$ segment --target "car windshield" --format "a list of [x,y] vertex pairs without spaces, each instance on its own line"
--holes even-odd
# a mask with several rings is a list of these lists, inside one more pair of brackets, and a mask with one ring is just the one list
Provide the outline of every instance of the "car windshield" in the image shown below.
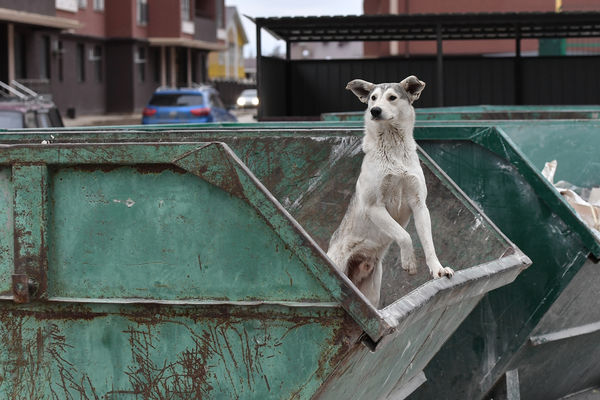
[[248,90],[244,90],[241,94],[241,96],[250,97],[256,97],[257,95],[257,90],[255,89],[246,89]]
[[8,129],[23,128],[23,118],[22,113],[15,111],[0,111],[0,128]]
[[155,94],[151,99],[149,104],[153,106],[200,106],[205,104],[203,94],[180,94],[172,93],[170,94]]

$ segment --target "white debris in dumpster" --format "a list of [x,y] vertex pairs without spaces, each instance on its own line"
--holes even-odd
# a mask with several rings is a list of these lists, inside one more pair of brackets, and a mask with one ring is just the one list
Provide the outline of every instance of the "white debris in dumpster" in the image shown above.
[[[554,177],[557,167],[557,161],[553,160],[545,163],[544,169],[542,170],[542,174],[549,182],[553,184],[558,191],[580,216],[586,224],[595,230],[600,232],[600,187],[596,187],[589,189],[578,188],[565,181],[560,181],[554,184]],[[576,190],[580,192],[580,194],[576,193]]]

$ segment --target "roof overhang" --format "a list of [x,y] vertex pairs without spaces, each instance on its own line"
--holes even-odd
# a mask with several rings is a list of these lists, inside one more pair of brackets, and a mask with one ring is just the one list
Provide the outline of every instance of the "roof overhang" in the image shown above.
[[149,37],[148,40],[151,46],[167,46],[182,47],[199,49],[213,51],[219,51],[226,50],[227,46],[224,44],[213,42],[176,37]]
[[453,14],[378,15],[306,17],[251,18],[258,26],[265,29],[277,38],[290,42],[331,41],[366,41],[421,40],[494,39],[529,39],[583,37],[600,37],[600,12],[546,12],[542,13],[475,13]]
[[48,28],[63,29],[76,29],[82,26],[77,20],[66,18],[44,15],[45,14],[32,13],[3,8],[0,8],[0,21],[3,21],[13,23],[17,23],[30,25],[41,26]]

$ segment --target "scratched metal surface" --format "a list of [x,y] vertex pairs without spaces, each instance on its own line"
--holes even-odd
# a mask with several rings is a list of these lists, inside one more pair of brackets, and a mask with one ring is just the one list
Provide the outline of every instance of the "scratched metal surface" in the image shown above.
[[5,305],[0,312],[0,341],[3,350],[0,354],[0,396],[5,399],[249,399],[309,398],[324,377],[330,374],[343,347],[340,339],[346,331],[343,324],[344,317],[339,309],[291,309],[264,306],[260,308],[237,307],[175,306],[75,305],[43,304],[16,309]]
[[[383,396],[407,382],[419,372],[483,294],[514,279],[528,263],[523,256],[501,256],[519,252],[424,155],[422,159],[427,172],[434,225],[439,228],[457,220],[457,229],[472,228],[474,237],[439,239],[443,260],[459,265],[455,280],[424,281],[391,274],[398,284],[384,288],[390,306],[377,313],[328,262],[318,244],[324,245],[345,210],[344,200],[351,194],[361,157],[357,150],[358,134],[313,133],[309,131],[303,138],[238,132],[205,134],[173,132],[180,139],[151,144],[152,136],[133,144],[129,132],[103,133],[124,139],[118,144],[91,134],[89,144],[81,144],[81,134],[45,147],[35,140],[44,133],[34,133],[0,149],[0,164],[12,165],[1,181],[8,200],[12,194],[16,208],[5,213],[14,261],[7,255],[7,276],[14,272],[31,280],[31,289],[18,298],[4,292],[0,317],[2,337],[0,394],[7,398],[134,398],[309,398],[335,392],[331,385],[343,378],[333,374],[350,368],[362,378],[380,382],[376,395]],[[362,331],[381,344],[373,354],[358,340]],[[372,375],[377,359],[393,370]],[[223,146],[204,142],[216,139],[228,142],[241,160]],[[463,251],[476,240],[486,248],[473,252]],[[260,182],[298,219],[292,219]],[[421,344],[407,348],[407,339]],[[245,167],[255,170],[258,180]],[[13,306],[11,299],[25,303]]]
[[11,291],[11,276],[13,268],[14,247],[13,234],[13,193],[11,179],[11,168],[0,168],[0,204],[2,205],[0,208],[0,293],[7,293]]
[[52,174],[49,242],[50,280],[48,296],[107,298],[128,297],[170,300],[192,299],[242,301],[252,300],[275,301],[332,301],[331,295],[309,275],[297,257],[259,215],[241,199],[181,169],[163,166],[146,171],[142,168],[124,166],[104,171],[98,168],[61,168]]

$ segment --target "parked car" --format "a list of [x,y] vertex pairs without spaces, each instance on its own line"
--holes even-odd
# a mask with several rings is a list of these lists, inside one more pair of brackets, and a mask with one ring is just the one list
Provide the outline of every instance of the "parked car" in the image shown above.
[[236,102],[239,108],[256,108],[259,104],[259,100],[257,94],[257,89],[247,89],[242,91]]
[[10,97],[0,99],[0,129],[40,128],[51,127],[60,127],[64,126],[60,113],[53,102],[46,101],[24,100]]
[[198,123],[219,122],[237,122],[236,117],[229,112],[225,107],[222,102],[217,91],[213,88],[208,86],[202,86],[195,88],[160,88],[156,90],[143,112],[142,124]]

